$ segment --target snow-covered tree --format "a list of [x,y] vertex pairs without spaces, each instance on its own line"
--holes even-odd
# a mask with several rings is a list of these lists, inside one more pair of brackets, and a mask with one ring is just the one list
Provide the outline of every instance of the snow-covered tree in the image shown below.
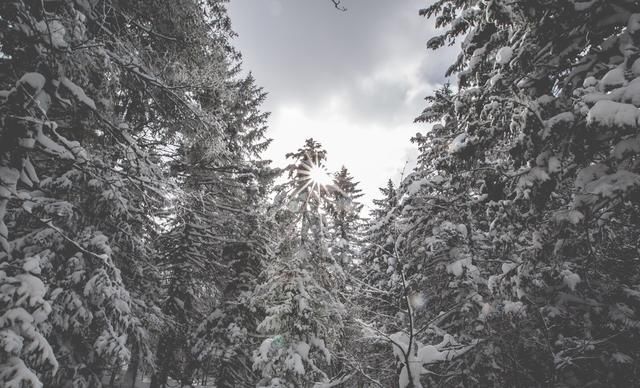
[[381,286],[383,281],[384,275],[381,279],[381,274],[392,274],[395,270],[395,263],[390,259],[393,254],[395,237],[395,223],[398,201],[396,188],[391,179],[389,179],[386,186],[378,189],[383,197],[373,199],[373,207],[370,214],[364,239],[363,266],[367,282],[371,285],[376,286]]
[[254,298],[254,304],[265,307],[265,316],[258,326],[257,330],[266,337],[253,355],[253,367],[262,377],[259,387],[287,387],[300,386],[311,387],[318,383],[325,383],[345,377],[343,371],[337,370],[339,363],[334,357],[339,346],[337,339],[341,336],[344,308],[335,292],[343,280],[342,268],[330,254],[327,244],[326,222],[321,206],[328,194],[323,163],[327,155],[318,142],[309,139],[299,151],[288,155],[295,160],[288,170],[290,181],[281,188],[281,193],[276,199],[275,217],[283,231],[280,238],[275,257],[267,267],[264,277],[264,282],[257,287]]
[[[125,382],[133,384],[137,371],[152,372],[156,343],[176,316],[175,309],[167,309],[167,294],[204,292],[196,283],[178,293],[179,283],[204,253],[185,243],[194,237],[183,220],[189,206],[196,212],[206,202],[206,217],[222,214],[207,232],[206,265],[225,264],[219,253],[239,239],[246,242],[255,210],[266,193],[274,172],[256,156],[269,143],[264,138],[265,114],[258,110],[264,96],[251,77],[239,76],[239,55],[230,44],[231,31],[224,1],[37,2],[12,0],[0,3],[1,68],[0,98],[0,204],[0,251],[3,318],[0,385],[6,386],[100,386],[105,381],[114,382],[126,368]],[[210,291],[220,285],[210,271],[197,274]],[[193,309],[205,313],[215,299],[211,295]],[[199,194],[208,190],[201,176],[218,189],[203,200]],[[180,186],[199,171],[198,185]],[[176,252],[168,241],[179,241],[185,251]],[[169,260],[169,252],[179,253]]]
[[[400,250],[424,257],[420,272],[408,276],[409,283],[423,279],[431,286],[441,284],[441,291],[429,291],[427,309],[435,316],[450,306],[457,309],[440,320],[448,334],[483,340],[452,368],[443,365],[438,373],[447,379],[432,374],[422,378],[452,384],[533,386],[542,384],[620,386],[637,379],[637,347],[634,325],[638,318],[635,288],[639,274],[633,267],[638,230],[630,221],[637,216],[638,172],[636,139],[639,127],[633,118],[638,114],[634,93],[638,11],[633,2],[530,1],[521,3],[441,0],[421,11],[445,31],[427,44],[435,49],[463,37],[461,52],[448,74],[458,73],[458,91],[446,86],[428,99],[429,106],[417,120],[434,124],[426,133],[415,137],[422,153],[418,169],[405,180],[405,205],[402,213],[407,223],[396,244]],[[437,273],[450,279],[435,280]]]
[[361,211],[364,205],[358,201],[363,195],[362,191],[357,187],[360,182],[355,182],[347,168],[343,166],[340,170],[333,175],[333,181],[329,188],[331,194],[329,199],[325,205],[329,220],[330,248],[333,257],[341,263],[345,269],[354,265],[354,261],[359,261],[362,229],[363,223],[361,216]]

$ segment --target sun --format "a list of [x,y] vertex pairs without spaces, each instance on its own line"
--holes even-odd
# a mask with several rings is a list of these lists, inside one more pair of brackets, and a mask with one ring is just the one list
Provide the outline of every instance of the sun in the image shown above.
[[321,164],[307,156],[307,159],[299,164],[296,171],[300,184],[294,194],[295,195],[305,191],[316,197],[321,197],[326,194],[328,194],[333,186],[333,178]]
[[316,165],[312,165],[308,173],[309,178],[312,182],[314,184],[321,186],[326,186],[332,184],[332,179],[328,173],[320,166]]

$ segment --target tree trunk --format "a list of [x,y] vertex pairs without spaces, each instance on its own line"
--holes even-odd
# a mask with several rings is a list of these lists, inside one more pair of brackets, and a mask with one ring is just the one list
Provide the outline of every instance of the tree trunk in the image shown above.
[[157,369],[152,376],[149,388],[165,388],[167,382],[168,376],[167,365],[167,359],[168,347],[170,346],[170,342],[165,338],[159,339],[156,355]]
[[116,376],[118,375],[118,368],[119,367],[115,366],[111,369],[111,373],[109,385],[112,388],[114,387],[115,383]]
[[123,379],[122,387],[127,388],[135,388],[135,384],[137,377],[139,365],[139,355],[138,351],[137,346],[134,345],[131,359],[126,372]]

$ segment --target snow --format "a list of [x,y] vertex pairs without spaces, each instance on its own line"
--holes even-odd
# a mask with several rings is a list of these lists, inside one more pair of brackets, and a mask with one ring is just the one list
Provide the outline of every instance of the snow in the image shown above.
[[561,273],[563,280],[564,285],[568,287],[570,290],[575,291],[577,284],[581,282],[581,279],[579,275],[575,273],[568,269],[564,269]]
[[551,173],[556,173],[561,171],[561,164],[560,160],[557,157],[553,156],[549,158],[548,163],[548,171]]
[[412,196],[418,193],[422,186],[427,185],[431,185],[431,182],[429,178],[425,177],[424,178],[413,180],[406,190],[406,194],[409,196]]
[[[23,169],[22,174],[26,175],[30,181],[35,182],[39,182],[39,179],[35,171],[35,169],[31,161],[28,157],[24,159],[23,165]],[[35,143],[35,139],[30,139],[33,140]]]
[[[145,375],[139,371],[138,377],[134,381],[123,379],[116,379],[116,383],[113,387],[122,388],[150,388],[151,376]],[[195,388],[216,388],[210,381],[206,385],[202,385],[195,381],[194,383],[184,387]],[[181,386],[180,382],[176,381],[169,377],[167,380],[166,388],[176,388]],[[108,372],[103,375],[102,387],[109,387],[111,375]],[[283,385],[273,386],[269,385],[268,388],[288,388]],[[131,382],[135,384],[133,387],[130,386]]]
[[310,307],[307,299],[303,297],[299,297],[298,300],[298,308],[300,312],[304,312],[311,309],[310,308]]
[[465,133],[461,133],[449,144],[448,149],[449,153],[453,154],[458,153],[465,149],[469,144],[467,141],[467,134]]
[[[423,387],[420,381],[420,374],[422,367],[415,363],[410,363],[409,365],[413,382],[413,388],[421,388]],[[406,366],[404,366],[401,371],[399,378],[399,388],[405,388],[409,386],[409,374]]]
[[254,362],[258,363],[258,360],[262,362],[264,362],[268,361],[268,356],[269,352],[272,347],[273,338],[266,338],[261,344],[257,353],[257,355],[254,355]]
[[421,292],[417,292],[412,294],[409,296],[409,302],[414,310],[416,310],[422,308],[426,304],[426,300],[422,293]]
[[574,184],[576,188],[580,189],[585,187],[588,183],[593,181],[605,175],[609,171],[609,167],[607,165],[599,163],[600,164],[594,164],[581,169],[577,176]]
[[446,353],[439,350],[436,346],[432,345],[427,345],[420,348],[418,352],[418,357],[417,355],[419,361],[424,364],[428,364],[440,361],[446,360]]
[[621,170],[612,174],[603,176],[598,179],[587,184],[584,189],[588,193],[598,195],[601,197],[610,198],[625,193],[630,189],[637,186],[640,186],[640,175],[626,170]]
[[495,308],[489,303],[483,303],[482,306],[478,319],[485,321],[491,314],[495,313]]
[[632,104],[635,106],[640,106],[640,77],[633,79],[627,86],[615,90],[611,92],[609,98],[619,102]]
[[4,382],[4,388],[21,388],[25,387],[36,388],[42,388],[43,385],[38,378],[24,363],[19,357],[9,357],[3,364],[3,368],[0,368],[0,381]]
[[470,71],[473,71],[480,63],[481,62],[486,50],[484,49],[486,48],[481,48],[474,50],[474,51],[469,61],[469,63],[468,67]]
[[289,353],[286,359],[285,360],[285,366],[290,370],[291,370],[300,375],[304,375],[305,373],[305,369],[300,355],[296,353]]
[[19,355],[23,347],[23,337],[17,334],[13,330],[7,329],[0,331],[0,348],[4,350],[7,354]]
[[530,77],[526,76],[522,78],[516,83],[516,87],[519,89],[522,89],[530,87],[533,85],[533,81]]
[[0,183],[0,198],[10,198],[13,194],[13,192],[9,190],[9,187],[13,187],[13,191],[15,191],[15,186],[20,176],[20,172],[16,169],[6,166],[0,166]]
[[395,357],[399,360],[404,360],[404,353],[408,352],[408,347],[409,337],[407,333],[401,332],[396,332],[389,337],[393,342],[393,353]]
[[[463,41],[461,46],[463,50],[467,49],[473,40],[474,37],[477,31],[476,27],[474,27],[470,29],[470,30]],[[464,14],[467,10],[466,10],[462,13]]]
[[37,256],[33,257],[30,257],[26,259],[23,265],[23,270],[27,272],[29,272],[33,274],[38,275],[41,273],[40,264],[40,258]]
[[41,128],[37,133],[36,138],[37,142],[49,153],[55,154],[62,159],[73,160],[74,158],[73,154],[65,148],[47,136],[43,132]]
[[552,117],[545,121],[545,128],[543,134],[543,138],[545,138],[551,134],[552,130],[559,129],[563,129],[568,128],[572,126],[575,120],[575,115],[571,112],[562,112]]
[[88,97],[85,93],[83,89],[74,83],[66,77],[62,77],[61,82],[63,86],[68,89],[75,98],[89,107],[95,111],[96,107],[94,100]]
[[469,345],[463,346],[459,343],[450,335],[444,334],[441,342],[434,345],[430,344],[424,345],[414,339],[412,346],[417,348],[417,352],[408,356],[409,369],[405,364],[406,360],[404,354],[408,353],[409,343],[409,337],[407,333],[401,332],[397,332],[390,336],[393,352],[395,356],[403,366],[399,378],[399,387],[404,388],[409,385],[409,372],[411,372],[414,387],[418,388],[422,387],[420,380],[420,374],[430,373],[423,367],[426,365],[451,360],[462,355],[475,346],[479,342],[476,340],[471,341]]
[[573,2],[574,6],[574,9],[579,12],[582,12],[587,10],[596,3],[597,0],[577,0]]
[[[392,342],[392,350],[395,357],[400,363],[405,364],[405,354],[409,353],[409,335],[404,332],[396,332],[389,337]],[[422,366],[418,358],[414,354],[409,354],[409,367],[411,372],[413,383],[416,388],[421,387],[420,382],[420,375],[422,368]],[[409,374],[406,365],[404,365],[399,377],[399,384],[401,388],[407,387],[409,384]],[[420,349],[422,345],[414,339],[413,345]]]
[[95,341],[93,346],[98,353],[108,355],[106,356],[112,357],[123,363],[128,363],[130,357],[130,353],[127,347],[126,348],[127,335],[123,334],[120,336],[115,335],[111,330],[103,330],[100,336]]
[[554,221],[560,223],[565,221],[573,225],[577,225],[584,219],[584,215],[580,211],[573,209],[569,210],[558,211],[554,215]]
[[496,63],[499,65],[504,65],[510,62],[512,58],[513,54],[513,50],[510,46],[506,46],[499,49],[496,55]]
[[14,277],[21,282],[21,283],[17,290],[19,294],[23,296],[24,298],[28,298],[30,306],[35,306],[36,304],[41,302],[46,292],[46,288],[43,282],[38,278],[30,274],[19,274]]
[[42,89],[45,85],[46,81],[45,77],[41,74],[36,72],[30,72],[32,73],[27,73],[23,75],[17,83],[18,90],[19,88],[28,85],[30,89],[29,91],[36,92]]
[[65,27],[57,20],[53,20],[48,22],[48,23],[43,20],[36,23],[35,27],[38,32],[43,35],[43,39],[48,43],[52,44],[53,48],[63,49],[69,46],[68,45],[64,38],[66,31]]
[[331,354],[329,350],[326,346],[324,340],[316,337],[317,336],[311,336],[310,340],[311,344],[312,345],[322,351],[325,357],[325,359],[329,364],[331,361]]
[[531,187],[537,182],[544,182],[550,179],[550,177],[545,169],[540,167],[534,167],[526,174],[522,175],[518,181],[518,187],[523,188]]
[[304,360],[308,359],[310,349],[310,345],[305,342],[301,341],[295,345],[295,350]]
[[521,301],[505,301],[503,304],[503,310],[505,314],[512,314],[516,316],[525,316],[526,314],[526,308]]
[[624,159],[626,156],[640,153],[640,135],[635,136],[627,138],[622,140],[615,145],[611,153],[613,157],[619,160]]
[[345,386],[344,383],[350,379],[353,375],[354,374],[348,374],[341,377],[343,378],[334,379],[329,382],[316,382],[313,386],[313,388],[332,388],[340,386],[341,387]]
[[587,105],[592,105],[600,101],[612,101],[622,103],[631,104],[635,106],[640,106],[640,77],[634,79],[629,83],[624,86],[619,87],[606,93],[600,92],[591,92],[584,95],[582,99]]
[[624,364],[631,363],[633,362],[633,358],[623,353],[619,352],[614,352],[611,356],[614,361],[618,363]]
[[412,196],[416,194],[420,189],[422,185],[422,180],[414,180],[407,188],[406,194],[410,196]]
[[605,74],[600,81],[599,85],[599,89],[604,92],[622,86],[626,83],[624,72],[624,67],[616,67]]
[[591,76],[590,76],[586,78],[585,79],[583,82],[583,88],[595,87],[598,83],[598,81],[595,77]]
[[458,224],[456,227],[456,230],[465,238],[467,237],[468,233],[468,231],[466,225],[462,224]]
[[450,274],[454,275],[456,277],[461,277],[464,272],[464,269],[474,267],[471,262],[471,258],[466,258],[457,260],[451,263],[446,266],[446,271]]
[[34,320],[33,316],[22,307],[18,307],[7,310],[0,318],[0,327],[10,327],[19,328],[25,331]]
[[492,77],[491,77],[489,81],[489,85],[494,88],[503,77],[503,74],[499,73],[497,74],[496,74]]
[[628,33],[633,34],[637,33],[640,29],[640,14],[636,13],[630,15],[628,20],[626,29]]
[[639,125],[640,119],[640,111],[634,105],[605,100],[599,100],[589,111],[587,117],[587,123],[590,125],[598,125],[606,128],[621,127],[634,128]]
[[0,90],[0,104],[4,104],[6,102],[10,95],[14,93],[16,89],[14,88],[7,90]]
[[501,267],[502,273],[504,274],[508,274],[510,271],[518,266],[518,265],[519,264],[510,262],[508,263],[503,263]]
[[631,69],[632,73],[636,76],[640,76],[640,58],[637,58],[632,65]]

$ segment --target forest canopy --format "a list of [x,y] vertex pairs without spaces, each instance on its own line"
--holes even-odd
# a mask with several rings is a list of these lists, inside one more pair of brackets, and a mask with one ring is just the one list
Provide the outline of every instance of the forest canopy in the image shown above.
[[[430,51],[459,45],[458,56],[445,73],[452,78],[427,97],[423,112],[415,112],[421,131],[410,140],[419,151],[418,164],[397,182],[390,179],[367,210],[358,180],[346,166],[330,172],[326,166],[331,154],[312,137],[286,155],[289,165],[279,169],[261,155],[269,145],[265,92],[241,61],[225,0],[4,0],[0,5],[0,385],[11,388],[124,387],[363,387],[630,387],[640,383],[640,7],[635,1],[575,0],[435,0],[415,13],[439,29],[425,44]],[[348,3],[333,0],[325,5],[349,13]]]

